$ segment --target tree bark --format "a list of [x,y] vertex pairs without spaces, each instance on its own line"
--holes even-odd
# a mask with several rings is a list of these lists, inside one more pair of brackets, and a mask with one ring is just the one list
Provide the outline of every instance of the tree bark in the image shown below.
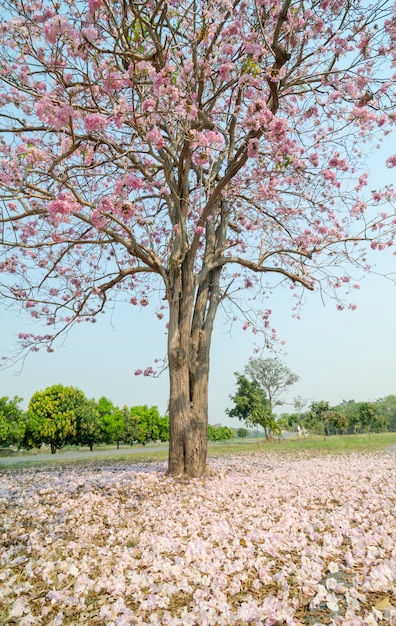
[[173,475],[188,475],[192,477],[198,477],[204,475],[206,471],[207,451],[208,397],[209,357],[207,348],[201,345],[197,355],[191,350],[187,353],[180,348],[175,348],[169,353],[170,399],[169,405],[170,421],[170,439],[168,472]]
[[169,401],[170,435],[168,473],[172,475],[187,475],[193,477],[201,477],[206,473],[207,449],[208,402],[209,359],[210,345],[213,326],[208,295],[201,297],[202,289],[194,290],[193,273],[186,271],[186,283],[176,281],[176,286],[180,283],[181,291],[173,290],[169,306],[168,363],[169,367],[170,397]]

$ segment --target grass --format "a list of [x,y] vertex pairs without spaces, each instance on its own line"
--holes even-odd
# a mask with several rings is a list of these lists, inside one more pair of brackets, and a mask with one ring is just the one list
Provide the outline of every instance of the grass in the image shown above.
[[[330,454],[347,454],[355,451],[370,452],[385,450],[389,446],[396,443],[396,432],[389,432],[385,433],[379,433],[322,437],[312,435],[307,438],[298,437],[280,440],[251,439],[238,442],[238,441],[209,443],[208,456],[227,456],[260,450],[265,451],[275,451],[282,454],[291,454],[299,452]],[[107,450],[108,454],[95,455],[95,448],[89,457],[84,456],[74,459],[63,457],[62,453],[58,453],[50,460],[41,460],[38,452],[37,460],[26,462],[15,460],[14,464],[6,465],[0,464],[0,469],[19,469],[23,467],[31,467],[52,464],[72,465],[76,464],[89,466],[93,464],[109,465],[123,463],[145,463],[165,461],[168,455],[168,451],[163,449],[143,448],[137,452],[113,455],[114,447],[102,446],[100,450]],[[125,447],[126,452],[131,448]],[[17,456],[22,457],[23,453]]]

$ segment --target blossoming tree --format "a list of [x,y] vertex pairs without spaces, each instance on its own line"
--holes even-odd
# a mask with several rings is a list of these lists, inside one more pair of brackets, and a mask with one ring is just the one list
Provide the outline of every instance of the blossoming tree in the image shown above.
[[[117,291],[127,293],[132,305],[146,306],[155,291],[162,291],[157,317],[167,308],[170,393],[170,473],[198,476],[205,472],[209,355],[213,325],[220,304],[236,302],[238,314],[243,312],[242,290],[246,290],[246,300],[268,292],[279,282],[289,283],[296,296],[303,289],[341,290],[351,284],[351,267],[365,268],[364,244],[382,248],[392,243],[392,223],[380,206],[392,198],[392,189],[369,191],[362,162],[363,144],[389,132],[396,118],[394,110],[395,7],[391,1],[375,0],[370,6],[358,0],[155,0],[141,1],[77,0],[0,0],[2,8],[0,77],[1,193],[1,293],[26,307],[35,318],[46,318],[49,330],[45,336],[21,334],[22,348],[36,350],[43,344],[50,351],[60,332],[78,321],[94,319]],[[269,331],[269,311],[264,309],[254,320]],[[246,325],[254,322],[245,307]]]

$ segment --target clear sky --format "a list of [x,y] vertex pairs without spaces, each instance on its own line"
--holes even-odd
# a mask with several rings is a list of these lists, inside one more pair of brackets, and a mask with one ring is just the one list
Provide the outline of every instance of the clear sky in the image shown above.
[[[284,399],[291,403],[296,396],[302,396],[307,402],[324,400],[333,405],[345,400],[370,400],[396,393],[396,333],[396,287],[390,280],[373,274],[362,281],[360,290],[353,293],[353,301],[359,305],[356,311],[336,311],[335,301],[327,300],[324,305],[318,293],[308,293],[301,320],[293,320],[291,311],[292,301],[289,290],[280,289],[266,305],[273,310],[272,324],[277,327],[279,338],[286,340],[282,361],[301,378]],[[166,335],[164,324],[157,321],[154,314],[146,308],[141,311],[121,303],[113,312],[100,317],[97,324],[82,324],[74,328],[64,340],[64,344],[52,354],[38,353],[29,356],[21,369],[21,364],[11,369],[0,370],[0,396],[23,396],[25,406],[34,392],[58,383],[80,387],[88,397],[108,396],[116,405],[157,405],[162,414],[166,411],[168,399],[168,380],[166,371],[157,379],[134,376],[134,370],[153,364],[154,359],[166,355]],[[209,410],[209,422],[238,426],[240,422],[228,418],[224,410],[232,405],[228,396],[235,391],[235,371],[242,371],[252,354],[257,337],[238,327],[230,328],[220,315],[215,328],[212,347]],[[30,332],[31,324],[30,318],[1,310],[1,355],[12,349],[18,332]],[[387,170],[384,165],[386,158],[395,152],[396,141],[390,137],[379,153],[370,160],[372,189],[391,182],[395,175],[393,170]],[[391,250],[380,253],[372,253],[371,259],[379,274],[396,273],[396,259]],[[293,407],[286,404],[281,410],[292,411]],[[268,352],[264,357],[274,356]]]

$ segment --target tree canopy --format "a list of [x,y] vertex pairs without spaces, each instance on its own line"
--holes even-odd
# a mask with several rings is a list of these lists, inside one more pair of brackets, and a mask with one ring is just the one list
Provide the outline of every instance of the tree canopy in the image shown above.
[[[91,321],[122,295],[134,306],[145,308],[152,300],[161,320],[167,308],[168,356],[170,391],[170,472],[199,475],[205,472],[209,354],[214,321],[220,305],[237,304],[231,315],[274,338],[269,309],[261,301],[245,307],[242,293],[253,302],[258,293],[266,296],[282,281],[291,287],[298,303],[303,289],[335,294],[341,309],[344,296],[358,286],[351,268],[368,269],[367,248],[382,249],[394,243],[393,188],[370,189],[363,159],[365,142],[379,143],[380,137],[394,129],[395,5],[389,0],[342,2],[335,0],[222,0],[121,2],[60,0],[56,3],[0,0],[4,18],[0,31],[0,180],[2,236],[0,246],[1,295],[47,323],[46,331],[20,332],[21,348],[53,350],[59,334],[76,322]],[[386,165],[396,166],[396,155]]]

